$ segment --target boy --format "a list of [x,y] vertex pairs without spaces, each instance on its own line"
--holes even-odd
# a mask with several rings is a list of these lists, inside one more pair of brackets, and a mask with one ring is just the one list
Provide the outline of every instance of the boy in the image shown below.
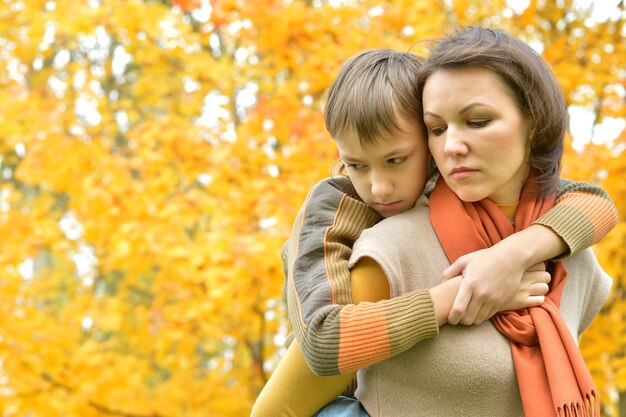
[[[359,53],[345,63],[330,90],[325,113],[327,129],[335,140],[349,177],[338,177],[322,181],[311,191],[295,222],[293,236],[284,248],[288,313],[299,343],[293,343],[255,405],[252,415],[310,415],[332,400],[351,379],[356,370],[400,353],[422,340],[437,336],[439,327],[446,322],[460,284],[459,276],[430,289],[421,289],[381,302],[352,304],[354,300],[365,301],[351,288],[351,274],[383,273],[375,268],[359,268],[349,271],[347,266],[353,244],[361,232],[381,220],[411,208],[422,192],[430,175],[428,150],[416,85],[422,60],[414,55],[386,50],[374,50]],[[529,229],[498,244],[470,262],[490,263],[486,270],[503,271],[503,279],[493,280],[488,277],[465,277],[477,282],[488,281],[502,285],[491,292],[504,294],[496,307],[489,305],[489,311],[540,305],[547,287],[545,273],[538,271],[522,273],[538,262],[569,251],[574,252],[602,238],[616,223],[616,210],[603,191],[585,184],[573,183],[563,188],[558,205]],[[567,219],[559,214],[574,206],[583,214],[573,234]],[[516,248],[527,247],[530,241],[537,251],[525,257],[515,255]],[[383,298],[389,298],[389,287],[378,289]],[[336,375],[329,378],[318,377],[305,367],[304,359],[316,375]],[[592,211],[589,206],[599,200],[604,203]],[[358,404],[346,403],[361,414]],[[480,296],[474,295],[473,299],[480,309]]]

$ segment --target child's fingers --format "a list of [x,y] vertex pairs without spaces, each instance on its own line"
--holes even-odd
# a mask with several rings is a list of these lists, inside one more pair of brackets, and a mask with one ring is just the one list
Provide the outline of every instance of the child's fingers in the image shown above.
[[528,293],[529,291],[529,296],[542,296],[548,293],[549,289],[549,288],[548,284],[539,282],[530,285],[529,288]]
[[545,300],[545,296],[541,295],[537,295],[535,296],[530,296],[526,298],[526,304],[527,302],[526,308],[535,307],[541,306]]

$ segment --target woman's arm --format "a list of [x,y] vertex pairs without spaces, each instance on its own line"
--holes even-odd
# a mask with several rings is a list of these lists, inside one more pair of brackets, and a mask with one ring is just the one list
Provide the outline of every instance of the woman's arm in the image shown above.
[[[417,289],[401,296],[390,298],[389,282],[381,266],[372,258],[365,256],[360,258],[351,271],[351,286],[355,304],[344,306],[341,312],[347,312],[342,331],[345,345],[340,352],[345,356],[341,364],[345,372],[351,372],[389,358],[407,350],[427,337],[422,336],[430,333],[433,326],[436,330],[446,322],[462,280],[461,276],[445,281],[430,289]],[[502,304],[502,311],[538,306],[543,303],[550,277],[542,263],[524,273],[518,285],[518,290]],[[408,340],[407,343],[390,344],[402,340]],[[388,324],[393,319],[393,328]]]
[[[356,369],[380,361],[380,356],[374,355],[364,362],[353,362],[353,371],[338,376],[324,377],[315,375],[306,362],[298,341],[294,340],[257,399],[252,411],[252,416],[257,417],[292,416],[311,416],[342,393],[355,374]],[[351,271],[351,286],[354,302],[361,307],[373,306],[380,302],[389,302],[390,290],[387,278],[378,263],[367,257],[360,259]],[[540,305],[543,301],[543,296],[548,290],[549,274],[539,268],[534,271],[524,274],[519,290],[505,305],[505,309],[516,309]],[[431,315],[434,310],[437,326],[445,324],[461,281],[460,276],[443,282],[427,291],[430,297],[420,304],[424,314]],[[375,327],[376,317],[365,316],[362,321],[365,326],[352,341],[363,351],[380,351],[381,347],[374,336],[379,333]],[[358,307],[354,305],[345,306],[358,311]],[[430,323],[426,322],[426,326],[430,327]]]
[[[390,294],[389,284],[383,270],[376,261],[368,257],[362,257],[352,270],[352,291],[357,303],[364,300],[373,302],[389,298]],[[542,305],[545,296],[549,289],[550,275],[546,272],[543,263],[538,263],[523,273],[516,292],[508,299],[503,302],[500,311],[515,310]],[[446,323],[462,281],[463,276],[456,276],[439,284],[428,290],[430,294],[434,308],[435,315],[439,328]]]
[[[562,179],[561,189],[553,208],[537,220],[531,227],[514,234],[488,249],[472,253],[460,258],[445,271],[443,275],[444,280],[462,273],[465,277],[448,319],[451,324],[477,324],[493,316],[502,306],[502,302],[517,290],[522,273],[532,265],[542,261],[577,252],[599,241],[616,225],[618,218],[617,210],[610,198],[601,188],[582,182],[570,182]],[[499,271],[496,276],[492,271]]]

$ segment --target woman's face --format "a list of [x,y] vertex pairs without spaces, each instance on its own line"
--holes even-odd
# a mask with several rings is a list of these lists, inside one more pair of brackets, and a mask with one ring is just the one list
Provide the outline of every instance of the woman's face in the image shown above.
[[424,118],[427,127],[429,148],[441,174],[450,188],[464,201],[472,202],[487,198],[499,204],[516,202],[529,173],[530,138],[531,121],[520,111],[512,91],[497,74],[487,69],[477,67],[451,70],[438,70],[427,79],[423,90]]

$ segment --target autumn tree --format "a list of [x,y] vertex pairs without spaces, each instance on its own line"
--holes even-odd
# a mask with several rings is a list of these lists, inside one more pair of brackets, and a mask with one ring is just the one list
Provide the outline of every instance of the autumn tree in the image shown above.
[[[363,49],[381,47],[422,52],[422,39],[436,37],[457,24],[476,23],[505,28],[537,47],[552,64],[571,106],[589,110],[593,126],[624,118],[624,2],[618,2],[606,20],[571,0],[556,2],[530,1],[526,8],[514,9],[505,0],[482,2],[403,0],[365,1],[107,0],[6,0],[0,4],[0,162],[0,231],[4,241],[0,257],[0,408],[5,416],[245,416],[280,356],[289,329],[281,300],[283,279],[279,253],[306,192],[318,180],[328,175],[337,155],[322,118],[325,93],[343,60]],[[601,391],[605,416],[619,416],[619,402],[626,403],[626,315],[625,288],[626,228],[623,217],[619,226],[597,248],[598,257],[616,282],[609,301],[582,343],[583,351]],[[583,154],[568,148],[564,176],[602,184],[624,214],[624,125],[618,138],[605,145],[587,145]]]

